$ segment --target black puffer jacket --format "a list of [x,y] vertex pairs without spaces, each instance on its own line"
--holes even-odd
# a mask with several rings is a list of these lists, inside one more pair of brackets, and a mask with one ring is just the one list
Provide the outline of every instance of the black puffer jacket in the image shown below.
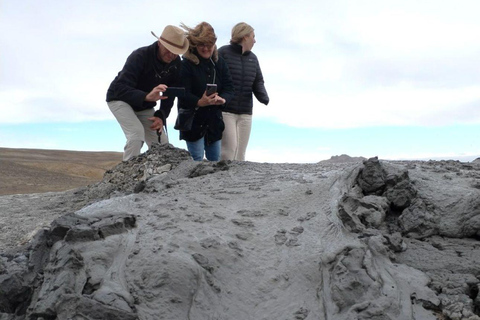
[[180,131],[180,139],[192,142],[204,137],[209,145],[210,144],[221,139],[225,126],[223,120],[222,111],[225,106],[213,105],[202,107],[197,107],[198,102],[205,92],[207,83],[216,83],[218,95],[225,99],[227,104],[232,98],[234,94],[234,89],[231,77],[227,65],[224,60],[217,55],[217,51],[215,49],[212,60],[200,57],[197,53],[188,51],[183,56],[181,75],[182,84],[185,88],[185,98],[178,98],[178,108],[191,109],[196,109],[191,131]]
[[[172,63],[167,64],[158,58],[158,44],[156,42],[148,46],[140,48],[132,52],[128,58],[123,68],[111,83],[108,89],[106,97],[107,102],[118,100],[127,103],[136,111],[140,111],[155,107],[157,102],[149,102],[145,101],[145,97],[152,89],[160,84],[165,84],[168,86],[179,86],[180,80],[181,60],[179,56]],[[170,113],[174,101],[174,97],[170,97],[160,102],[160,108],[155,114],[155,116],[162,118],[165,124],[165,120]]]
[[228,65],[235,89],[235,94],[232,100],[226,106],[223,111],[238,114],[252,114],[253,103],[252,92],[258,101],[266,105],[269,103],[269,97],[265,88],[263,76],[257,57],[253,52],[249,51],[242,54],[242,47],[238,44],[231,44],[221,47],[218,51],[220,56],[224,58]]

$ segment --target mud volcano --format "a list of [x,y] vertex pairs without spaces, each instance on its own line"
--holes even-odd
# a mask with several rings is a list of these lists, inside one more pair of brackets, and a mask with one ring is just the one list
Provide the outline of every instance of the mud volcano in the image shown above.
[[[11,243],[0,256],[0,320],[39,319],[236,319],[308,319],[343,320],[364,319],[381,320],[480,319],[479,277],[480,273],[480,168],[478,164],[453,161],[408,162],[354,159],[340,156],[314,164],[277,164],[242,162],[193,162],[186,151],[169,146],[157,146],[145,154],[121,164],[106,174],[102,182],[82,189],[48,196],[50,210],[57,210],[59,216],[46,228],[42,228],[23,246]],[[47,198],[25,196],[22,203],[33,219],[37,210]],[[18,210],[18,198],[2,198],[2,211]]]

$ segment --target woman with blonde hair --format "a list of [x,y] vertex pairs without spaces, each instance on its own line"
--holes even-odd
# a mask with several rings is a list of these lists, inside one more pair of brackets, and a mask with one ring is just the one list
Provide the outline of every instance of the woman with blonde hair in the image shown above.
[[253,103],[252,93],[258,101],[266,105],[269,103],[269,97],[265,88],[262,72],[257,57],[251,50],[256,42],[254,29],[245,22],[240,22],[232,28],[230,44],[221,47],[218,52],[220,56],[224,58],[229,68],[235,88],[235,94],[233,98],[226,106],[223,110],[223,116],[225,125],[225,129],[222,141],[222,145],[221,160],[239,160],[244,161],[251,130],[252,123]]
[[[227,64],[218,54],[215,43],[217,39],[213,27],[205,21],[192,28],[181,23],[182,28],[186,30],[189,43],[189,48],[183,56],[181,72],[181,78],[182,84],[185,88],[185,96],[178,100],[179,115],[185,110],[193,114],[193,121],[187,126],[179,122],[177,127],[180,131],[180,139],[186,141],[188,150],[195,161],[202,161],[204,156],[210,161],[216,161],[220,160],[221,141],[223,132],[225,128],[221,111],[234,95],[234,88]],[[207,84],[217,87],[215,92],[207,94]]]

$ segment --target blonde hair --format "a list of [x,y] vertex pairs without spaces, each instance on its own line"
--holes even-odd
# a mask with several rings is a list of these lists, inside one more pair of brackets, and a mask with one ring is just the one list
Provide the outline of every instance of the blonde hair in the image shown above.
[[187,38],[190,43],[190,47],[196,47],[200,44],[213,45],[216,43],[217,38],[213,27],[209,23],[205,22],[200,22],[195,28],[191,28],[187,26],[183,23],[181,23],[181,27],[187,31]]
[[240,44],[245,36],[249,35],[250,33],[254,31],[253,27],[252,27],[248,24],[244,22],[239,22],[241,23],[238,23],[232,28],[231,37],[230,43],[233,43]]

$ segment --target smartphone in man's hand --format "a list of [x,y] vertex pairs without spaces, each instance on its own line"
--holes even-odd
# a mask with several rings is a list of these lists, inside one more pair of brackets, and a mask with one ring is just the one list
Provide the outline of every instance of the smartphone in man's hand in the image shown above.
[[183,87],[168,87],[162,94],[162,96],[175,97],[184,97],[185,95],[185,88]]

